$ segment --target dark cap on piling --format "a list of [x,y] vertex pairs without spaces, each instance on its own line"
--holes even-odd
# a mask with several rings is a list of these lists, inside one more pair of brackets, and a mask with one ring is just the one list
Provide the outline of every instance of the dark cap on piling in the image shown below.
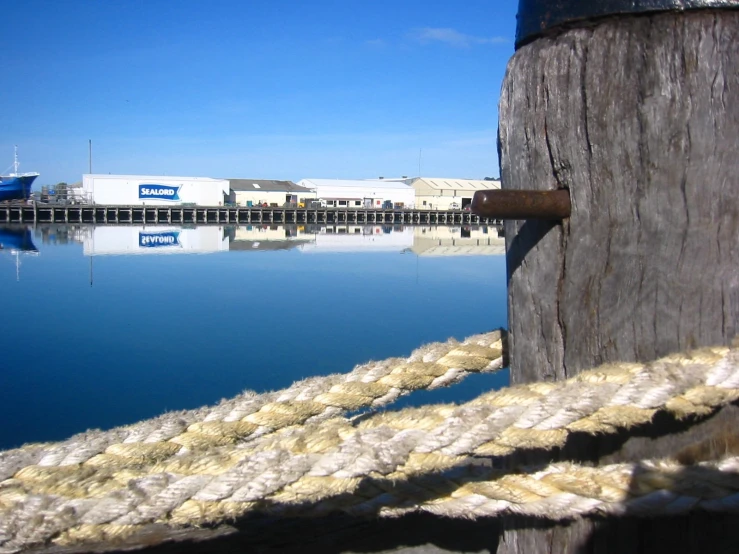
[[612,15],[667,11],[680,11],[696,9],[739,8],[739,0],[520,0],[517,18],[516,49],[547,31],[565,24]]

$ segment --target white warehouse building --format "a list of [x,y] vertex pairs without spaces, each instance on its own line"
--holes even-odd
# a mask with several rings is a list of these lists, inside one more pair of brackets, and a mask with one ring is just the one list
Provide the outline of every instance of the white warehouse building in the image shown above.
[[83,252],[85,256],[146,254],[179,254],[220,252],[229,250],[229,239],[225,237],[222,226],[202,226],[194,228],[184,228],[180,226],[161,226],[127,225],[125,226],[95,226],[83,240]]
[[315,191],[318,198],[326,201],[328,207],[365,208],[383,208],[390,204],[394,207],[405,208],[414,208],[416,194],[413,188],[401,180],[369,180],[313,179],[304,179],[299,181],[298,185]]
[[204,206],[221,206],[227,201],[229,193],[229,181],[225,179],[216,179],[201,177],[183,177],[161,176],[93,174],[84,174],[82,184],[84,196],[95,204],[112,205],[179,205],[188,204]]
[[475,192],[482,190],[501,189],[501,184],[499,180],[481,180],[419,177],[407,180],[415,192],[416,209],[437,209],[441,210],[456,209],[464,209],[471,203]]

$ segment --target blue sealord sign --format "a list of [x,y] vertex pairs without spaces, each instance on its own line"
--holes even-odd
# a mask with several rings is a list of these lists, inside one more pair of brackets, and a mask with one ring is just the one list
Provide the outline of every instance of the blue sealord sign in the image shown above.
[[172,186],[157,184],[139,184],[139,199],[145,200],[150,199],[174,201],[180,201],[178,194],[180,186]]
[[180,231],[168,231],[166,232],[139,232],[139,246],[143,248],[173,247],[177,247],[181,246],[179,239]]

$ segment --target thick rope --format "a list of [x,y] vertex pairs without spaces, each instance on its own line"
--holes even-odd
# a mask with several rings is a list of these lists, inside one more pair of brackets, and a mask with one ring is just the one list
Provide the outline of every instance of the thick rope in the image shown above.
[[707,348],[685,355],[670,356],[649,364],[610,364],[560,383],[536,383],[489,393],[463,406],[430,406],[380,414],[358,421],[337,418],[285,428],[245,443],[235,443],[163,458],[141,456],[137,464],[112,452],[77,465],[54,466],[28,465],[0,484],[0,546],[8,551],[52,540],[62,544],[127,537],[149,522],[190,525],[221,521],[257,510],[287,510],[310,507],[309,511],[356,510],[354,496],[376,511],[390,499],[387,490],[405,491],[410,495],[394,504],[423,506],[438,474],[444,476],[470,462],[470,456],[504,455],[519,449],[560,447],[571,432],[608,433],[650,421],[659,409],[681,417],[706,413],[739,397],[739,351],[726,348]]
[[367,407],[380,408],[415,390],[424,389],[431,390],[456,383],[472,373],[497,371],[506,365],[503,356],[504,331],[498,331],[472,336],[460,343],[452,339],[444,343],[432,343],[417,349],[407,358],[395,358],[363,364],[346,374],[310,378],[296,383],[284,390],[265,394],[246,393],[213,407],[172,413],[133,425],[104,432],[90,431],[60,443],[33,445],[0,453],[0,481],[11,476],[20,468],[28,465],[63,466],[90,462],[99,465],[108,460],[118,465],[128,460],[135,466],[145,461],[160,461],[192,451],[243,442],[288,426],[318,421]]
[[[590,467],[569,463],[552,464],[539,471],[521,474],[507,474],[490,470],[485,473],[478,470],[460,486],[455,486],[455,481],[447,481],[450,491],[411,507],[401,507],[409,496],[387,491],[380,512],[383,516],[397,516],[411,512],[422,511],[448,517],[478,518],[511,514],[540,517],[556,521],[590,514],[647,516],[680,514],[699,509],[720,512],[739,512],[739,457],[729,457],[720,461],[687,466],[672,460],[648,460],[637,463],[627,463]],[[356,513],[376,512],[378,507],[371,502],[353,506],[349,511]],[[436,483],[437,491],[445,485]]]

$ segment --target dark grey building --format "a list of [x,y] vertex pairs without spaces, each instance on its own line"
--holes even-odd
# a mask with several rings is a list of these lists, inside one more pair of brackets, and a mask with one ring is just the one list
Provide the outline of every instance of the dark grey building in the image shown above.
[[310,189],[297,185],[291,181],[252,179],[228,179],[230,185],[229,202],[242,206],[253,206],[262,205],[282,207],[286,204],[292,204],[296,205],[306,198],[316,198],[315,192]]

